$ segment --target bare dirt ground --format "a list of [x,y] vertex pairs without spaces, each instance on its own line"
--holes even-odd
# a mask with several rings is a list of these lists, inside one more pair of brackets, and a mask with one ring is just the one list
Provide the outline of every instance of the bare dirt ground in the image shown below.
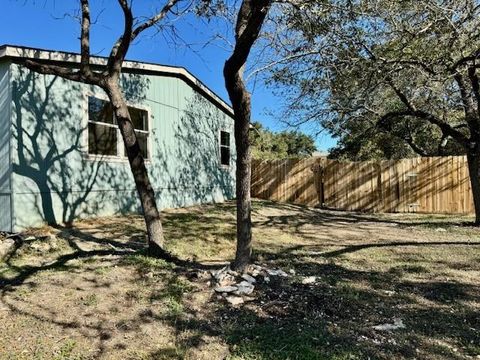
[[[139,216],[116,217],[80,221],[72,228],[45,228],[29,230],[21,247],[0,266],[0,359],[335,359],[480,359],[480,230],[470,225],[471,218],[409,214],[372,215],[327,211],[291,205],[259,201],[254,203],[255,262],[273,269],[282,268],[290,277],[272,277],[269,283],[258,281],[251,300],[235,308],[218,298],[209,283],[208,269],[219,268],[233,257],[235,246],[234,207],[232,203],[166,211],[164,215],[168,249],[183,259],[190,259],[202,269],[178,266],[144,256],[144,226]],[[395,324],[390,331],[375,326],[386,324]],[[314,282],[304,284],[305,277],[315,276]]]

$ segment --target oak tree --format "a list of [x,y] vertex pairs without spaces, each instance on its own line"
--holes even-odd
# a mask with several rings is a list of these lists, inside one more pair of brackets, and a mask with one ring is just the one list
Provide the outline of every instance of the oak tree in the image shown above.
[[91,19],[89,0],[80,0],[81,12],[80,63],[75,67],[54,64],[28,59],[23,62],[26,67],[38,73],[58,76],[73,81],[97,86],[105,91],[113,108],[114,114],[124,142],[130,167],[136,186],[143,212],[147,231],[149,252],[153,255],[160,256],[167,256],[164,247],[164,237],[160,215],[156,202],[155,195],[141,151],[127,105],[125,96],[122,91],[120,83],[123,63],[131,44],[146,30],[164,21],[172,10],[182,0],[168,0],[156,14],[141,21],[135,18],[132,9],[132,1],[124,0],[116,0],[123,13],[123,32],[117,39],[112,47],[105,65],[92,64],[91,60],[90,41]]
[[444,144],[454,143],[457,152],[466,153],[476,215],[476,223],[480,225],[480,85],[478,72],[480,56],[480,2],[476,0],[408,0],[365,0],[357,1],[340,0],[324,2],[304,2],[302,11],[292,31],[302,43],[287,48],[289,52],[305,55],[275,69],[274,79],[289,87],[289,110],[292,118],[300,121],[316,121],[321,127],[340,132],[353,128],[344,124],[366,121],[372,123],[377,132],[387,132],[403,140],[418,154],[427,155]]
[[225,63],[224,68],[225,85],[234,111],[235,131],[235,140],[237,156],[236,163],[236,188],[237,244],[235,260],[232,265],[232,269],[242,270],[248,265],[252,251],[251,190],[251,147],[249,134],[251,117],[251,96],[245,84],[244,77],[244,70],[250,53],[258,37],[272,3],[272,0],[243,0],[238,12],[235,29],[235,43],[233,51]]

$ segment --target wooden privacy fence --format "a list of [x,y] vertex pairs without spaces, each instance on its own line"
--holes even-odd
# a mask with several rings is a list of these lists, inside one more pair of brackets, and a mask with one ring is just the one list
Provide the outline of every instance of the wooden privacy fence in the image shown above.
[[317,158],[260,161],[252,160],[252,196],[257,198],[344,210],[378,212],[471,213],[474,213],[466,156],[449,156],[392,160],[356,162],[346,162]]

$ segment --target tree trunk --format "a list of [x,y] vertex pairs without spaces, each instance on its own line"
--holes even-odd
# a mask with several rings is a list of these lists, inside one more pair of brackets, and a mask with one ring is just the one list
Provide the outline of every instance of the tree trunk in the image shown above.
[[251,104],[250,95],[243,82],[241,75],[242,71],[236,72],[232,71],[228,59],[224,71],[226,86],[234,110],[235,130],[235,140],[237,157],[236,162],[236,196],[237,218],[237,243],[236,256],[232,266],[233,270],[243,271],[250,261],[252,249],[251,196],[251,152],[249,134],[251,111]]
[[162,225],[159,211],[157,207],[154,191],[149,178],[147,169],[141,152],[123,93],[118,85],[111,85],[106,88],[106,91],[112,104],[115,116],[126,147],[129,162],[139,196],[144,216],[147,232],[149,253],[154,256],[164,257],[166,253],[164,249],[164,238]]
[[236,256],[231,268],[243,272],[250,261],[252,249],[251,194],[251,154],[249,134],[251,114],[251,98],[243,80],[243,72],[251,49],[257,39],[272,2],[271,0],[243,0],[238,13],[235,31],[236,43],[232,54],[225,64],[224,69],[225,83],[234,112],[235,128],[235,139],[237,155],[236,166],[236,190],[237,212],[237,243]]
[[251,210],[251,151],[249,137],[248,136],[250,121],[244,119],[235,122],[235,142],[237,151],[236,172],[236,194],[237,216],[237,243],[236,256],[232,268],[243,271],[250,261],[252,250],[252,233]]
[[471,151],[467,153],[467,161],[468,163],[469,175],[471,186],[474,203],[475,213],[475,224],[480,226],[480,153]]

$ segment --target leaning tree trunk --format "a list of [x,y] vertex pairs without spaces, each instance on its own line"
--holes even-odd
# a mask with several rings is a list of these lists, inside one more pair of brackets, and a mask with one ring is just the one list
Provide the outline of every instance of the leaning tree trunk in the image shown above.
[[148,249],[150,254],[154,256],[165,256],[163,230],[159,211],[157,207],[154,191],[149,178],[147,169],[142,155],[140,149],[125,99],[118,85],[110,85],[106,90],[112,105],[116,120],[123,138],[127,153],[130,166],[139,196],[144,215],[148,239]]
[[474,204],[475,212],[475,224],[480,226],[480,154],[478,151],[472,152],[467,153],[467,160],[468,164],[469,174]]
[[241,71],[234,71],[229,60],[225,63],[224,73],[226,86],[234,110],[235,130],[235,140],[237,157],[236,162],[236,196],[237,218],[237,246],[235,259],[231,267],[236,270],[243,271],[250,261],[252,250],[252,233],[251,210],[251,154],[249,134],[251,111],[251,104],[250,95],[243,82]]
[[237,150],[236,173],[237,229],[237,247],[235,260],[232,264],[233,269],[243,271],[249,263],[252,249],[251,198],[250,194],[251,176],[251,153],[249,135],[251,112],[251,98],[243,80],[243,72],[251,49],[258,37],[272,2],[271,0],[243,0],[238,13],[235,34],[236,43],[232,54],[225,64],[224,69],[225,84],[234,110],[236,152]]

